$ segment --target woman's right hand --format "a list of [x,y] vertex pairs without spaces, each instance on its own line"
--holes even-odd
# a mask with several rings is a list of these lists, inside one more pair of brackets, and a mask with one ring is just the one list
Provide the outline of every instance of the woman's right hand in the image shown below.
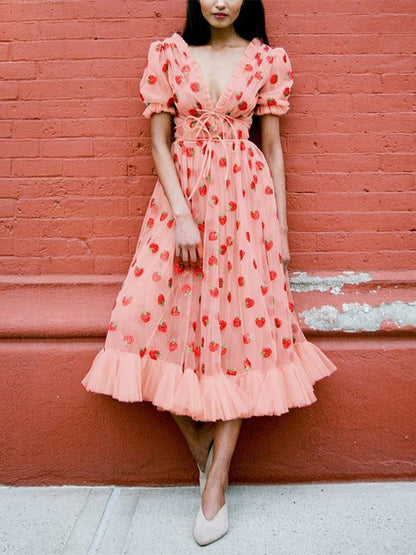
[[201,233],[191,213],[174,218],[175,220],[175,240],[176,244],[175,251],[175,255],[188,268],[197,266],[202,264],[203,251]]

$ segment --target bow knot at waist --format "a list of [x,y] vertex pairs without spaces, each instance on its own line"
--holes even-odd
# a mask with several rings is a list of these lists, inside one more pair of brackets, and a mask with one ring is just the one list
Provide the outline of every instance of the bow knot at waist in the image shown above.
[[203,140],[220,142],[231,140],[243,140],[248,138],[249,134],[249,125],[244,121],[213,110],[195,110],[195,113],[189,115],[183,118],[179,116],[175,120],[176,129],[175,138],[185,140]]

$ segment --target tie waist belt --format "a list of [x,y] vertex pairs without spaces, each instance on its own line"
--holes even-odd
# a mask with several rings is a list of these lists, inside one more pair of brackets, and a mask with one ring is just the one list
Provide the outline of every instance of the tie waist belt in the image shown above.
[[235,142],[248,139],[249,133],[249,124],[243,121],[215,111],[216,110],[199,110],[197,115],[189,115],[184,118],[180,117],[175,118],[175,141],[196,141],[205,143],[202,147],[203,157],[200,172],[190,193],[186,198],[190,200],[200,184],[200,180],[204,173],[209,171],[216,143],[221,144],[224,151],[226,175],[225,180],[227,179],[229,168],[229,158],[228,153],[230,150],[234,151],[237,146]]

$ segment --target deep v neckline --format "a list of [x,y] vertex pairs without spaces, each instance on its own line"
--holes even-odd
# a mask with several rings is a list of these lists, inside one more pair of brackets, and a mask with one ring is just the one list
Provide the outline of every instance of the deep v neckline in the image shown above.
[[174,37],[175,35],[185,47],[188,54],[188,58],[200,80],[203,91],[210,106],[210,109],[217,111],[221,103],[228,95],[232,87],[234,81],[241,67],[252,47],[256,45],[259,40],[257,37],[253,38],[246,46],[243,52],[234,67],[227,81],[227,83],[215,103],[214,102],[209,91],[208,85],[200,66],[187,42],[178,33],[174,33]]

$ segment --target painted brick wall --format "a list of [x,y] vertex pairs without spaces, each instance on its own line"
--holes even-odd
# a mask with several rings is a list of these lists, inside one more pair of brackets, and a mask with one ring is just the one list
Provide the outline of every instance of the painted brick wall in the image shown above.
[[[138,85],[149,41],[182,29],[185,3],[172,0],[123,1],[2,1],[0,3],[0,134],[2,138],[0,154],[0,272],[4,274],[124,274],[130,261],[155,180],[149,150],[149,123],[140,115],[143,107],[138,98]],[[411,208],[415,206],[414,161],[415,121],[411,111],[415,84],[414,50],[416,42],[414,0],[288,0],[283,2],[265,1],[271,43],[285,47],[292,61],[295,79],[289,115],[281,119],[287,172],[290,236],[294,271],[406,269],[416,244]]]

